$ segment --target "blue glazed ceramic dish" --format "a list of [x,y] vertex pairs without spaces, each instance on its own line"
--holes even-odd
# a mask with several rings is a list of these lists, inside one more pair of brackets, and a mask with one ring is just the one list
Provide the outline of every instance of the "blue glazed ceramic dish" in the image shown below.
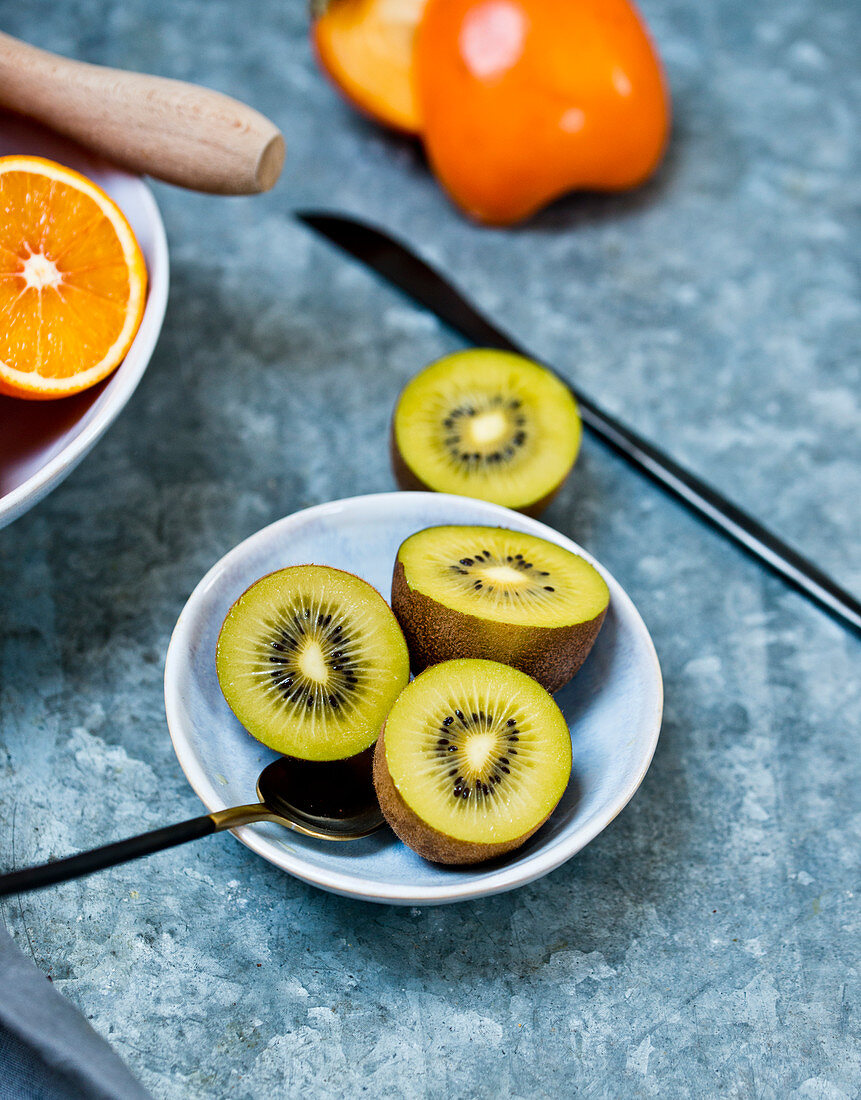
[[574,769],[566,793],[550,820],[521,848],[501,860],[477,866],[449,868],[428,863],[403,846],[387,828],[364,840],[345,843],[316,841],[271,823],[243,826],[233,834],[255,852],[298,878],[335,893],[376,902],[417,905],[448,903],[506,891],[549,873],[583,848],[625,807],[644,777],[656,747],[662,712],[662,680],[651,637],[632,602],[615,579],[579,546],[537,521],[484,501],[433,493],[389,493],[347,499],[313,507],[276,522],[244,541],[214,566],[195,589],[180,616],[169,646],[165,671],[165,695],[168,724],[176,753],[191,785],[210,811],[254,800],[257,774],[276,756],[245,732],[226,704],[215,674],[215,646],[220,626],[232,602],[264,573],[292,564],[326,564],[353,572],[370,582],[388,599],[395,556],[401,541],[419,529],[438,524],[481,524],[522,530],[549,539],[587,558],[602,572],[611,591],[610,608],[595,647],[580,672],[556,697],[571,729]]

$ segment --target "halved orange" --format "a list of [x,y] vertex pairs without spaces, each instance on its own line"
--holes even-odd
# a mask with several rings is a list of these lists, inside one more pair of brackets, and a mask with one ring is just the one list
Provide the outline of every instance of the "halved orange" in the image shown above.
[[30,399],[58,398],[82,391],[108,376],[124,358],[138,329],[145,307],[147,276],[144,258],[128,221],[114,201],[93,182],[72,169],[39,157],[19,155],[0,157],[0,393]]

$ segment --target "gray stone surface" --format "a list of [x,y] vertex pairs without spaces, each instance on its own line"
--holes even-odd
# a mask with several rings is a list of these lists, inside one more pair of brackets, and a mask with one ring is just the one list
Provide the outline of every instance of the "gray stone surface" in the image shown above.
[[[456,339],[293,223],[289,209],[308,204],[368,215],[407,237],[531,347],[768,522],[855,591],[861,589],[859,452],[858,143],[858,6],[855,0],[769,0],[756,4],[643,0],[675,91],[673,147],[659,178],[634,196],[566,198],[523,228],[493,232],[468,225],[445,203],[414,147],[353,116],[313,68],[302,0],[19,3],[0,2],[3,29],[64,53],[203,82],[250,100],[284,127],[290,154],[282,185],[265,198],[225,200],[156,187],[172,245],[172,289],[164,333],[140,391],[94,453],[49,499],[0,535],[0,858],[4,867],[80,848],[199,811],[173,755],[162,712],[162,664],[171,627],[195,581],[226,549],[267,522],[314,502],[393,487],[386,452],[386,423],[400,385]],[[653,767],[630,807],[578,857],[542,881],[505,896],[446,908],[394,909],[338,899],[290,879],[224,836],[1,906],[6,927],[161,1098],[297,1096],[518,1097],[744,1097],[843,1100],[861,1091],[858,1033],[859,642],[701,525],[588,439],[574,476],[545,518],[600,557],[633,595],[653,633],[666,678],[666,721]]]

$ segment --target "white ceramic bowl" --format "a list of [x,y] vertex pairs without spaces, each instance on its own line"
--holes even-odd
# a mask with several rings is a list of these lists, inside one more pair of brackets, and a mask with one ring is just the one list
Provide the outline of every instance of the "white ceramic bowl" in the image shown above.
[[152,193],[140,178],[114,168],[66,139],[24,119],[0,111],[0,155],[23,152],[56,160],[85,174],[110,194],[127,216],[146,259],[149,283],[147,303],[141,325],[123,362],[107,380],[80,394],[54,401],[29,401],[0,396],[0,528],[11,522],[43,498],[81,461],[125,406],[145,371],[161,329],[168,293],[168,253],[164,227]]
[[598,834],[627,804],[645,775],[656,746],[662,714],[662,680],[653,644],[636,608],[615,579],[576,544],[537,521],[484,501],[433,493],[389,493],[347,499],[306,509],[268,526],[240,544],[213,567],[194,590],[178,620],[168,650],[165,672],[166,715],[174,747],[187,779],[210,811],[254,801],[256,776],[276,755],[251,737],[236,720],[221,694],[215,671],[215,647],[220,626],[232,602],[255,580],[274,569],[301,563],[327,564],[357,573],[388,597],[394,561],[399,544],[414,531],[436,524],[478,524],[509,527],[544,537],[585,557],[601,571],[611,589],[610,609],[595,647],[577,677],[555,696],[570,726],[575,767],[567,791],[552,817],[523,847],[504,859],[471,867],[445,868],[426,862],[403,846],[388,829],[358,841],[333,843],[311,839],[274,824],[249,825],[234,831],[238,839],[275,865],[308,882],[333,892],[376,902],[419,905],[452,902],[505,891],[538,878],[562,864]]

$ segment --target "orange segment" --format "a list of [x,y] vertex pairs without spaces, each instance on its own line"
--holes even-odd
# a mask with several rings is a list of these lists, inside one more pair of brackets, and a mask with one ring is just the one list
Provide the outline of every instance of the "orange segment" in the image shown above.
[[0,393],[32,399],[60,398],[88,388],[109,375],[125,357],[139,326],[145,306],[147,279],[145,262],[129,223],[113,200],[85,176],[54,162],[29,155],[0,157]]

